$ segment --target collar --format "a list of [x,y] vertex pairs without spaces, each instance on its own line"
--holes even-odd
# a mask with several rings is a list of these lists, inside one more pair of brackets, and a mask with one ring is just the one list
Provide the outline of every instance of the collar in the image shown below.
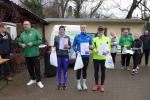
[[80,35],[84,35],[84,36],[88,34],[85,32],[80,32]]
[[0,33],[3,37],[5,34],[4,32],[0,32]]
[[32,29],[33,28],[30,28],[24,31],[27,33],[29,33]]
[[103,35],[98,37],[99,38],[103,38],[104,37],[104,33]]
[[61,38],[65,38],[66,37],[65,33],[62,37],[62,35],[57,35]]

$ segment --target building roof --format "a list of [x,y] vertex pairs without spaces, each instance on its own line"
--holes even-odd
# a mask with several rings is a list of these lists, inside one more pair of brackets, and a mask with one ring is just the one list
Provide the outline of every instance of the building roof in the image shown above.
[[89,18],[83,18],[85,19],[81,18],[47,18],[44,20],[50,23],[51,22],[81,22],[79,23],[86,22],[109,22],[107,23],[111,22],[115,22],[122,23],[122,22],[127,23],[133,23],[131,22],[138,23],[144,23],[144,21],[143,20],[135,19],[102,19],[94,18],[96,19],[92,18],[93,19]]
[[[5,13],[5,15],[3,19],[1,20],[7,22],[19,23],[25,20],[28,20],[32,22],[33,23],[43,24],[47,24],[47,20],[46,22],[44,19],[30,11],[16,4],[9,0],[1,0],[0,4],[5,6],[0,6],[0,10],[4,13]],[[6,9],[7,9],[7,11],[3,11]],[[9,11],[8,9],[9,7]]]

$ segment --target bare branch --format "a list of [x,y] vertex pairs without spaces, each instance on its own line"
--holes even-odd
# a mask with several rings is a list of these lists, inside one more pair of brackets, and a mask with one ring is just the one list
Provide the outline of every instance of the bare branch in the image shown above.
[[102,4],[103,4],[104,0],[100,0],[98,4],[96,6],[91,9],[90,18],[92,17],[95,12],[99,9]]

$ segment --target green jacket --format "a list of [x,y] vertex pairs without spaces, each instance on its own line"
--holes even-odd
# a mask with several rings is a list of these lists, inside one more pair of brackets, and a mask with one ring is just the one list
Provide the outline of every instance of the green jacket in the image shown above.
[[103,43],[101,44],[107,43],[108,45],[108,50],[110,53],[110,47],[111,49],[110,42],[111,41],[110,38],[103,35],[102,37],[98,37],[94,38],[92,44],[93,42],[93,48],[94,46],[93,53],[93,59],[100,60],[106,60],[107,56],[103,55],[98,55],[98,51],[100,48],[100,44]]
[[[34,57],[39,56],[39,46],[42,42],[42,37],[40,33],[36,30],[33,28],[29,28],[31,29],[26,30],[22,33],[21,34],[19,38],[18,44],[21,48],[22,44],[26,44],[26,48],[23,49],[24,55],[26,57]],[[30,42],[34,43],[32,44],[34,45],[30,47],[28,44]]]
[[127,49],[130,49],[133,43],[133,37],[129,35],[123,35],[120,37],[119,44],[123,50],[124,45],[125,47],[126,45]]

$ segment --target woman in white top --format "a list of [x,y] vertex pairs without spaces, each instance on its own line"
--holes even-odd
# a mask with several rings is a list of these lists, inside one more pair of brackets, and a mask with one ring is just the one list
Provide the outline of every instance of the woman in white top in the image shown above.
[[112,55],[113,62],[115,65],[115,60],[117,52],[117,48],[118,42],[117,38],[116,33],[110,33],[111,43],[111,57]]

